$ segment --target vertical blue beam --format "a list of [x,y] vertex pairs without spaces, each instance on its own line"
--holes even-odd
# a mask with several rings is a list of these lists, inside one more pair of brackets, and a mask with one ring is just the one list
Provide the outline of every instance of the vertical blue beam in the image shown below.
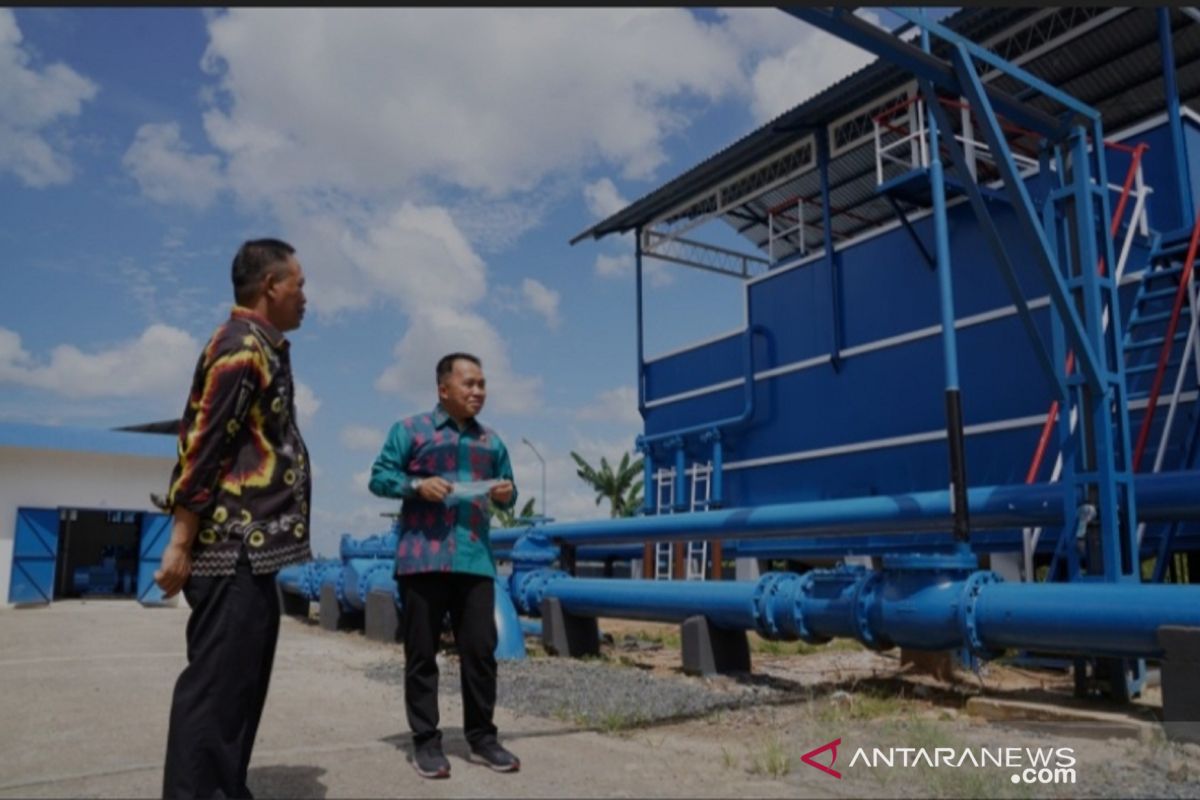
[[[907,21],[920,26],[923,32],[932,32],[954,46],[954,50],[968,57],[974,57],[1007,75],[1016,79],[1067,108],[1072,115],[1080,115],[1091,122],[1100,119],[1099,112],[1068,93],[1039,78],[1035,75],[988,50],[984,47],[939,23],[925,18],[923,10],[914,11],[904,7],[890,7],[889,11]],[[1006,95],[998,95],[997,99],[1003,98],[1013,103],[1016,110],[1023,112],[1033,110],[1020,100]],[[1015,109],[1005,109],[1009,113]],[[963,80],[960,72],[959,81]]]
[[829,177],[828,128],[822,127],[815,133],[821,194],[825,259],[830,281],[831,331],[831,364],[835,372],[840,371],[841,363],[841,350],[843,346],[842,321],[842,300],[838,259],[835,253],[832,228]]
[[636,298],[637,354],[638,409],[644,423],[646,410],[645,364],[644,357],[643,293],[643,270],[642,227],[638,226],[635,232],[636,242],[635,246]]
[[1102,378],[1099,358],[1086,335],[1086,330],[1059,275],[1054,254],[1050,251],[1044,232],[1039,224],[1027,190],[1014,162],[982,83],[971,64],[967,51],[960,42],[952,52],[952,58],[962,86],[978,123],[987,140],[1010,197],[1014,213],[1030,245],[1035,264],[1039,267],[1055,310],[1063,317],[1067,334],[1081,372],[1093,390],[1101,390]]
[[[971,175],[962,149],[953,137],[948,137],[945,142],[951,163],[959,174],[959,182],[967,196],[982,231],[992,251],[998,271],[1005,282],[1044,376],[1051,391],[1064,406],[1067,400],[1067,389],[1047,351],[1015,272],[1012,259],[1001,235],[992,218],[982,194]],[[919,78],[918,83],[929,107],[938,118],[942,127],[953,130],[944,110],[936,102],[936,92],[930,82]]]
[[[941,59],[930,55],[871,23],[857,17],[848,9],[799,6],[783,6],[780,10],[886,59],[918,77],[926,79],[955,96],[963,94],[953,69]],[[1046,136],[1061,135],[1062,124],[1059,119],[994,88],[989,87],[984,90],[1009,118],[1018,124]],[[934,23],[927,22],[922,24],[952,42],[960,41],[961,37]],[[1068,96],[1064,105],[1080,108],[1080,113],[1090,117],[1097,113]],[[1017,68],[1003,61],[1002,71],[1013,75]],[[1058,90],[1043,84],[1050,94],[1058,94]],[[893,9],[892,12],[904,17],[904,9]]]
[[[646,389],[644,351],[643,296],[643,270],[642,227],[638,226],[635,231],[635,272],[637,347],[637,388],[638,409],[644,425],[646,414]],[[643,513],[650,514],[654,512],[657,501],[657,492],[651,493],[655,486],[652,482],[654,466],[652,448],[642,441],[643,437],[638,436],[637,448],[643,453],[644,474]]]
[[[1070,417],[1073,400],[1078,394],[1078,376],[1074,380],[1068,379],[1069,388],[1059,402],[1059,413],[1056,427],[1062,463],[1059,484],[1068,488],[1062,494],[1063,516],[1046,580],[1053,581],[1061,558],[1064,562],[1064,571],[1068,580],[1074,580],[1078,572],[1078,561],[1073,537],[1075,529],[1080,499],[1075,490],[1075,461],[1077,452],[1070,425]],[[1047,196],[1043,206],[1043,226],[1052,253],[1061,253],[1061,240],[1059,234],[1060,220],[1054,198],[1052,175],[1062,178],[1065,174],[1065,166],[1056,146],[1054,150],[1056,172],[1049,171],[1050,160],[1044,148],[1040,161],[1047,183]],[[1064,323],[1058,314],[1050,314],[1052,357],[1056,364],[1065,365],[1067,350]]]
[[1133,470],[1128,405],[1128,390],[1125,371],[1119,292],[1116,275],[1117,259],[1113,238],[1110,232],[1112,214],[1106,153],[1101,120],[1094,120],[1091,125],[1097,192],[1100,209],[1093,229],[1100,234],[1101,255],[1107,267],[1103,279],[1098,278],[1102,310],[1106,304],[1110,313],[1108,330],[1098,329],[1108,367],[1110,391],[1106,395],[1111,401],[1106,405],[1111,433],[1108,442],[1112,452],[1114,500],[1117,510],[1114,547],[1109,551],[1120,558],[1118,566],[1120,578],[1140,581],[1141,573],[1136,540],[1137,521],[1136,504],[1133,488]]
[[[1120,372],[1108,368],[1107,360],[1118,357],[1116,328],[1119,318],[1110,320],[1110,328],[1105,330],[1102,322],[1104,298],[1115,294],[1111,267],[1102,278],[1098,273],[1097,232],[1110,244],[1105,247],[1105,260],[1112,258],[1107,219],[1097,219],[1097,200],[1101,200],[1101,216],[1106,205],[1107,188],[1092,181],[1090,159],[1092,155],[1103,161],[1103,140],[1095,127],[1090,154],[1087,131],[1081,126],[1074,129],[1070,138],[1072,192],[1076,248],[1073,280],[1078,281],[1089,338],[1103,359],[1101,366],[1103,379],[1099,392],[1089,386],[1083,387],[1080,420],[1085,443],[1089,446],[1084,469],[1093,476],[1080,483],[1096,506],[1100,528],[1099,539],[1088,542],[1090,574],[1102,574],[1105,581],[1112,582],[1133,577],[1129,548],[1132,543],[1132,493],[1124,489],[1130,485],[1127,451],[1118,452],[1119,423],[1115,425],[1113,405],[1119,399],[1116,383]],[[1110,317],[1119,311],[1113,304]],[[1096,559],[1102,563],[1102,572],[1097,568]]]
[[[955,519],[954,533],[957,541],[966,541],[969,537],[969,521],[967,504],[965,454],[961,400],[957,363],[957,350],[947,212],[945,197],[945,182],[940,153],[940,139],[936,110],[938,99],[935,92],[933,97],[926,97],[930,147],[930,173],[942,334],[945,386],[947,437],[950,477],[950,497]],[[921,35],[922,50],[929,52],[929,34],[922,28]],[[949,129],[948,136],[953,136],[953,129]]]
[[1164,81],[1164,93],[1168,112],[1169,128],[1175,165],[1176,185],[1181,216],[1180,227],[1186,226],[1195,216],[1191,187],[1191,178],[1186,149],[1184,145],[1180,106],[1176,82],[1176,67],[1173,51],[1173,39],[1171,30],[1169,6],[1157,8],[1160,46]]
[[686,468],[684,443],[681,437],[668,442],[668,447],[675,447],[675,473],[674,480],[675,486],[674,511],[687,511],[690,505],[685,498],[685,472]]

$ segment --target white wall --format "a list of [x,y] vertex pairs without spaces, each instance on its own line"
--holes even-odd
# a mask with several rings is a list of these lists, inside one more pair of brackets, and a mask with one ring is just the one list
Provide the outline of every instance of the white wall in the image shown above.
[[66,507],[142,511],[155,511],[149,499],[150,491],[165,494],[175,459],[171,457],[157,457],[60,451],[0,446],[0,607],[8,606],[17,508],[51,508]]

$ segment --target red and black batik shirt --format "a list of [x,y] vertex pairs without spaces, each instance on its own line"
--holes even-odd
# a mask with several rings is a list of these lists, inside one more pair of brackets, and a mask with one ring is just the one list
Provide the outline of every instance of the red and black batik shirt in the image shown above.
[[200,517],[199,531],[194,543],[192,573],[199,576],[233,575],[243,543],[255,574],[264,574],[312,558],[309,539],[309,509],[311,482],[308,455],[295,420],[295,407],[288,341],[267,320],[247,309],[235,306],[229,319],[213,334],[197,363],[187,407],[181,423],[177,463],[172,473],[167,506],[188,508]]

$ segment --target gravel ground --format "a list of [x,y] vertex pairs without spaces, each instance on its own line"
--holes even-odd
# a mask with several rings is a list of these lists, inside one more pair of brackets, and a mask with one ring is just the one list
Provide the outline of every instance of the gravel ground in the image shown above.
[[[703,678],[685,675],[678,668],[678,649],[642,646],[627,639],[616,646],[606,646],[601,658],[580,660],[546,658],[535,652],[523,662],[501,662],[497,704],[514,713],[564,721],[655,747],[668,737],[689,743],[699,755],[737,775],[771,778],[795,789],[796,796],[906,797],[1137,797],[1200,798],[1200,746],[1107,735],[1101,725],[1078,725],[1070,731],[1043,723],[986,721],[968,714],[953,695],[902,683],[896,653],[828,652],[804,656],[756,656],[754,676]],[[849,767],[857,748],[925,748],[1070,747],[1078,761],[1076,782],[1068,785],[1014,785],[1012,769],[882,768]],[[843,777],[837,781],[806,766],[800,756],[836,737],[843,741],[836,765]],[[402,687],[403,660],[387,659],[367,666],[367,678]],[[459,694],[458,660],[450,647],[440,656],[442,692],[453,697]],[[829,753],[817,759],[828,764]]]
[[[686,719],[717,711],[757,705],[784,697],[787,693],[760,682],[741,685],[695,678],[662,676],[645,670],[592,659],[584,660],[530,658],[523,661],[502,663],[497,688],[497,704],[518,713],[577,722],[582,725],[612,727]],[[384,661],[367,668],[367,677],[396,685],[403,685],[403,662]],[[441,659],[440,691],[453,695],[460,693],[458,660],[452,657]]]

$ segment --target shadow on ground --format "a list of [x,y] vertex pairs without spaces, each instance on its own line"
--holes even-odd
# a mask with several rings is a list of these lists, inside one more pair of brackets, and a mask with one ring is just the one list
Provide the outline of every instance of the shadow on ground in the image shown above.
[[327,797],[328,787],[319,779],[327,772],[324,768],[308,766],[273,765],[251,768],[248,773],[247,783],[256,798],[316,798],[323,800]]

